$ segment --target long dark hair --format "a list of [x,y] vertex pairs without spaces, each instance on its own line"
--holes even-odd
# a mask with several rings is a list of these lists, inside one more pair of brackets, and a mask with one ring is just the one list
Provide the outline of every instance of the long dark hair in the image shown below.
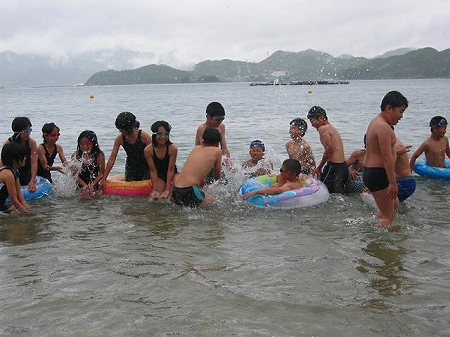
[[96,134],[92,131],[90,130],[86,130],[82,132],[81,132],[78,138],[77,143],[77,158],[81,158],[83,153],[81,149],[79,144],[81,139],[86,138],[93,143],[93,146],[91,152],[94,156],[96,156],[102,152],[99,146]]

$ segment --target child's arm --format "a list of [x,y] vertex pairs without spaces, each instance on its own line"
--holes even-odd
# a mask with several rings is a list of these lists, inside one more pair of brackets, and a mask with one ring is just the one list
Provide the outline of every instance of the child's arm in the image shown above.
[[164,197],[169,197],[170,194],[172,189],[172,185],[175,173],[175,166],[178,150],[177,146],[175,144],[171,144],[169,148],[169,162],[167,174],[166,185],[165,190],[162,194],[161,196]]
[[446,151],[445,151],[448,158],[450,158],[450,149],[449,140],[446,136],[447,140],[446,138],[447,141],[446,146]]
[[34,192],[38,189],[36,187],[35,180],[37,175],[38,163],[37,144],[35,140],[30,138],[29,141],[31,149],[31,154],[30,158],[31,164],[31,177],[30,181],[28,185],[28,188],[30,192]]
[[221,132],[221,140],[220,145],[221,143],[222,154],[226,156],[228,158],[230,158],[231,155],[228,149],[225,134],[225,126],[223,123],[219,125],[219,128]]
[[427,147],[427,141],[424,141],[419,147],[413,154],[410,159],[410,166],[412,172],[417,158],[425,151],[426,151]]
[[[153,145],[151,144],[152,145],[147,145],[144,149],[144,155],[145,157],[150,170],[150,177],[151,181],[155,184],[156,180],[158,177],[156,166],[155,166],[153,157],[154,153]],[[153,152],[153,156],[152,154]]]
[[105,156],[103,152],[100,152],[97,157],[97,164],[99,167],[99,171],[97,176],[92,182],[90,185],[91,189],[94,190],[97,185],[98,184],[99,184],[103,177],[105,172]]
[[202,138],[205,127],[204,124],[202,124],[197,128],[195,142],[195,146],[201,145],[202,143]]
[[65,165],[67,162],[67,160],[64,154],[64,153],[63,149],[61,145],[57,144],[57,149],[61,163],[63,164],[61,165]]
[[12,204],[16,210],[20,212],[26,213],[28,212],[28,208],[24,198],[22,194],[20,185],[19,180],[15,178],[12,172],[8,172],[5,180],[5,184],[9,194]]
[[101,188],[105,186],[106,180],[116,160],[119,149],[122,144],[122,136],[120,133],[116,138],[114,142],[113,148],[112,150],[105,169],[103,177],[99,184]]

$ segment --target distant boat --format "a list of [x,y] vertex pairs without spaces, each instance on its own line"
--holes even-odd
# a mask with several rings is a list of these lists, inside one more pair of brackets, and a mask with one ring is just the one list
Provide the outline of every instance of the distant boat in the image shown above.
[[345,80],[316,80],[314,81],[280,81],[258,82],[254,82],[250,83],[250,86],[260,86],[279,85],[323,85],[344,84],[349,84],[349,81]]

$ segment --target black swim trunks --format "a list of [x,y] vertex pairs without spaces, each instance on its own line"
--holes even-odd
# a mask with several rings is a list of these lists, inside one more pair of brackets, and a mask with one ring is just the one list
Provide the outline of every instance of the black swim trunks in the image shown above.
[[330,193],[345,193],[345,185],[348,179],[348,167],[345,162],[341,163],[336,163],[328,162],[323,169],[322,174],[322,181],[327,187],[327,188]]
[[205,194],[200,189],[198,186],[193,186],[181,188],[174,186],[172,193],[172,198],[176,204],[185,206],[193,208],[199,206],[205,198]]
[[387,174],[385,169],[380,167],[365,167],[363,173],[363,180],[365,185],[371,192],[375,192],[386,188],[389,186],[389,182]]

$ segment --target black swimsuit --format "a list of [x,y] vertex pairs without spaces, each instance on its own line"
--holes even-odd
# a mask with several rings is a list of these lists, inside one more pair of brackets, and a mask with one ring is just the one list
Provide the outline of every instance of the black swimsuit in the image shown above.
[[[158,177],[164,181],[165,183],[167,180],[167,173],[169,165],[170,159],[169,152],[169,148],[170,144],[166,144],[166,149],[164,157],[161,159],[157,156],[154,147],[153,150],[153,157],[154,164],[156,168]],[[177,172],[177,168],[175,164],[175,168],[174,170],[176,174]]]
[[[0,212],[9,213],[9,207],[11,206],[6,205],[6,199],[8,198],[9,194],[6,184],[0,183]],[[8,169],[12,172],[16,180],[19,176],[19,172],[9,167],[2,167],[0,170],[1,171]]]
[[[57,153],[57,149],[56,144],[54,144],[52,153],[50,154],[48,151],[46,146],[45,146],[44,143],[40,144],[44,147],[45,155],[47,161],[47,165],[49,166],[53,166]],[[42,165],[39,159],[38,162],[38,168],[37,175],[41,176],[52,182],[51,174],[50,170],[45,169]]]
[[134,144],[130,144],[122,134],[122,144],[125,151],[127,155],[125,169],[125,177],[126,181],[138,181],[148,179],[150,178],[150,172],[148,164],[144,155],[144,149],[146,146],[141,139],[141,130],[139,130],[137,138]]

